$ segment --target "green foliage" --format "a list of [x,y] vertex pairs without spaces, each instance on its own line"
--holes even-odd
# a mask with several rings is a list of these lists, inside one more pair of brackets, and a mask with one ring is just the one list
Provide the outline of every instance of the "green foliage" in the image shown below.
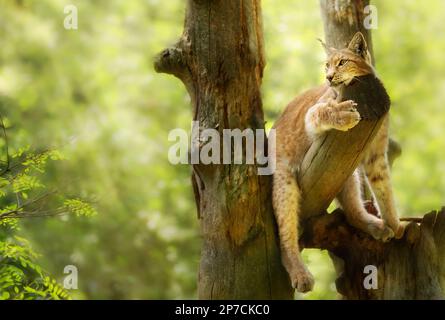
[[46,299],[69,299],[69,295],[66,290],[61,287],[55,280],[49,277],[35,261],[38,256],[31,248],[28,242],[23,238],[15,236],[8,240],[0,240],[0,299],[4,300],[9,299],[25,300]]
[[7,135],[3,136],[4,151],[6,159],[0,174],[0,194],[3,198],[3,207],[0,211],[0,299],[32,300],[37,299],[70,299],[68,292],[46,273],[37,262],[39,255],[32,249],[28,240],[15,234],[20,230],[18,220],[22,218],[61,214],[71,212],[78,216],[91,216],[97,213],[95,209],[89,204],[79,199],[64,199],[63,204],[58,209],[50,210],[45,208],[43,201],[49,194],[34,196],[35,190],[41,189],[45,186],[40,182],[38,175],[44,175],[47,160],[59,160],[64,158],[59,151],[30,152],[28,147],[19,149],[10,156]]
[[[32,249],[28,241],[24,238],[15,234],[19,229],[18,220],[23,217],[40,215],[42,211],[41,206],[36,209],[32,207],[41,201],[42,197],[27,199],[30,192],[43,187],[35,173],[43,174],[46,162],[49,158],[54,159],[61,159],[58,152],[27,153],[28,148],[21,148],[10,156],[7,136],[3,135],[3,140],[5,159],[0,175],[0,194],[2,198],[3,207],[0,211],[0,299],[4,300],[9,299],[27,300],[40,299],[69,299],[69,294],[56,281],[48,276],[37,262],[38,255]],[[70,200],[75,202],[68,208],[79,212],[91,212],[93,208],[78,200]]]
[[0,212],[0,299],[32,300],[37,299],[70,299],[68,292],[46,273],[38,263],[39,255],[32,249],[28,240],[17,235],[20,230],[19,219],[30,217],[49,216],[70,213],[80,216],[90,217],[96,214],[96,210],[88,203],[78,198],[70,199],[61,198],[62,204],[56,209],[48,209],[44,201],[52,194],[48,192],[36,196],[36,190],[45,189],[39,178],[44,175],[48,159],[53,161],[65,159],[60,151],[52,150],[37,152],[30,151],[30,147],[20,148],[11,154],[5,123],[0,116],[1,129],[4,134],[1,140],[3,147],[3,152],[5,160],[1,162],[0,171],[0,192],[2,208]]
[[96,209],[90,204],[79,199],[68,199],[64,201],[64,205],[67,210],[68,211],[73,213],[78,216],[82,216],[89,217],[95,216],[97,213]]

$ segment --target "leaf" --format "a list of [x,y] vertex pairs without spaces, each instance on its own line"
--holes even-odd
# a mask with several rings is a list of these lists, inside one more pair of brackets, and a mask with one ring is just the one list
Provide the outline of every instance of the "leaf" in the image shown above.
[[6,300],[10,298],[10,294],[9,293],[5,291],[5,293],[4,291],[0,297],[0,300]]
[[97,215],[97,213],[96,209],[91,206],[90,204],[83,201],[79,199],[69,199],[64,201],[64,206],[68,211],[73,213],[78,216],[83,216],[90,217],[96,215]]

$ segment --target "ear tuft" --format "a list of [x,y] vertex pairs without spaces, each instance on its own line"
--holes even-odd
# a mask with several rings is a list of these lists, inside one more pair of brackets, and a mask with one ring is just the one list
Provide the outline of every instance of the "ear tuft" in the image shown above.
[[317,38],[317,39],[321,44],[325,50],[325,51],[327,55],[331,54],[334,50],[334,48],[331,48],[327,47],[326,43],[325,43],[319,38]]
[[364,58],[368,57],[367,56],[368,47],[365,39],[362,33],[361,32],[357,32],[353,37],[348,46],[348,49],[355,53],[356,54]]

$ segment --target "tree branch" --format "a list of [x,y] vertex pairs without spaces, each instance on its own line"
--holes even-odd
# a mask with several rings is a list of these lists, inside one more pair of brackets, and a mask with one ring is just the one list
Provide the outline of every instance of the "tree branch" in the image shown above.
[[192,105],[195,100],[195,88],[190,63],[188,62],[190,54],[190,40],[186,32],[175,45],[165,49],[154,57],[154,68],[157,73],[164,73],[176,76],[178,78],[183,82],[192,100]]
[[184,72],[186,68],[186,62],[184,61],[183,52],[178,43],[174,46],[165,49],[155,57],[154,62],[154,67],[156,72],[161,73],[171,74],[180,77]]
[[346,220],[342,209],[338,209],[330,214],[325,213],[320,215],[309,218],[305,223],[304,228],[304,232],[300,239],[300,243],[303,248],[312,248],[325,249],[335,253],[341,256],[343,256],[342,252],[349,251],[354,247],[354,249],[381,251],[383,250],[384,243],[374,239],[368,234],[351,226]]

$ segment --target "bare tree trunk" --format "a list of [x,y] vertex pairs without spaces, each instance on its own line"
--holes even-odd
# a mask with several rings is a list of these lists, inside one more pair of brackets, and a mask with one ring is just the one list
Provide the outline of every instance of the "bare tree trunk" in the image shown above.
[[[257,165],[203,165],[195,164],[192,179],[200,219],[203,241],[199,274],[199,299],[293,299],[293,293],[288,276],[281,264],[278,241],[271,203],[271,177],[257,175]],[[184,33],[176,46],[167,49],[156,58],[155,67],[157,71],[173,74],[183,81],[191,96],[193,107],[193,120],[199,121],[200,129],[215,128],[222,134],[222,129],[264,129],[264,123],[260,90],[264,64],[263,36],[260,0],[232,0],[228,1],[198,0],[188,0]],[[198,149],[202,146],[193,146]]]

